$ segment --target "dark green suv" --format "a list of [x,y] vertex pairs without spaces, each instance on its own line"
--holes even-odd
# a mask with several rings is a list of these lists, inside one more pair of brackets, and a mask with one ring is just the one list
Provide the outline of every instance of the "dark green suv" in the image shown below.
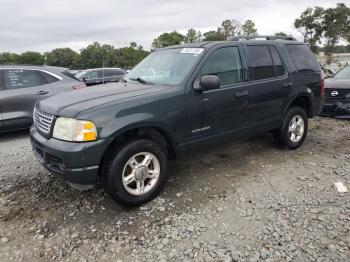
[[180,154],[198,150],[202,147],[227,141],[228,138],[237,139],[241,136],[252,135],[272,131],[278,143],[293,150],[302,144],[308,132],[308,119],[320,112],[323,98],[323,82],[320,68],[313,55],[307,46],[292,39],[275,39],[267,38],[266,40],[240,39],[218,42],[206,42],[169,47],[153,52],[133,69],[120,83],[104,85],[70,92],[43,100],[37,103],[34,114],[35,123],[31,129],[31,137],[34,154],[47,169],[72,184],[89,185],[101,182],[111,197],[120,204],[128,206],[139,205],[151,200],[159,194],[167,179],[169,171],[168,161]]

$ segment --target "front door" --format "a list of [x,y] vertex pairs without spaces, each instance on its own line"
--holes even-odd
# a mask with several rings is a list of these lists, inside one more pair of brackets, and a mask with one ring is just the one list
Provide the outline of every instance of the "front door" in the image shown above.
[[5,69],[3,73],[5,85],[5,90],[0,92],[0,102],[4,129],[8,130],[26,128],[30,126],[32,122],[32,116],[35,103],[39,100],[51,95],[51,90],[42,74],[38,70],[16,69]]
[[239,46],[223,46],[214,50],[206,56],[200,66],[194,85],[199,84],[199,78],[204,75],[216,75],[220,80],[220,89],[199,92],[191,88],[190,92],[186,97],[186,102],[188,109],[190,133],[188,137],[191,142],[194,142],[214,138],[222,137],[227,134],[228,135],[238,130],[242,130],[249,125],[250,113],[249,106],[251,105],[252,99],[250,88],[244,77],[244,71],[241,56],[241,51]]

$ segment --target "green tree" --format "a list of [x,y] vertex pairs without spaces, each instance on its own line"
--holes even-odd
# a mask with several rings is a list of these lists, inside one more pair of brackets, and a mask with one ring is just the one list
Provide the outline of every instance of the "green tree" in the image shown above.
[[19,63],[19,59],[20,55],[14,53],[4,52],[2,53],[0,53],[0,64],[15,64]]
[[102,45],[98,42],[94,42],[94,43],[89,45],[85,48],[81,49],[80,60],[80,61],[82,68],[91,68],[106,67],[113,66],[117,63],[116,59],[115,50],[114,46],[106,44]]
[[225,40],[229,38],[230,37],[236,36],[241,34],[242,27],[240,22],[239,21],[234,19],[232,20],[227,19],[222,22],[222,26],[218,28],[218,32],[219,32],[223,35]]
[[242,26],[242,33],[245,35],[250,36],[254,36],[258,35],[257,30],[255,26],[255,23],[251,20],[246,20],[244,24]]
[[19,64],[36,65],[43,65],[44,61],[44,56],[41,54],[37,52],[28,51],[23,53],[18,57],[18,62]]
[[275,36],[287,36],[289,35],[283,32],[278,32],[273,35]]
[[185,36],[181,34],[176,31],[175,31],[168,33],[164,33],[159,36],[153,41],[152,46],[155,49],[169,46],[174,45],[180,44],[184,41],[185,37]]
[[53,50],[52,51],[45,54],[46,58],[46,64],[51,66],[55,66],[64,67],[72,69],[76,69],[80,68],[80,55],[76,52],[73,50],[69,48],[57,48]]
[[115,50],[116,60],[117,60],[116,65],[117,66],[125,69],[129,69],[133,67],[146,57],[149,53],[149,52],[144,50],[142,46],[137,46],[137,44],[133,42],[134,43],[131,43],[129,47],[120,48]]
[[325,46],[324,50],[327,57],[327,63],[331,63],[333,59],[333,55],[335,51],[337,45],[341,39],[350,41],[350,9],[344,4],[340,3],[334,8],[329,8],[324,10],[323,23],[322,22],[323,27],[325,42]]
[[226,40],[225,36],[218,30],[217,31],[211,30],[213,31],[209,31],[203,34],[203,41],[219,41]]
[[199,31],[194,30],[196,29],[190,28],[192,29],[188,29],[187,33],[184,40],[187,43],[192,43],[199,42],[201,39],[201,32]]
[[317,52],[317,43],[319,43],[320,42],[323,31],[322,21],[323,17],[323,8],[319,7],[315,7],[314,9],[312,8],[308,8],[302,13],[300,17],[295,20],[294,25],[297,30],[303,35],[304,39],[305,42],[309,44],[310,48],[315,52]]

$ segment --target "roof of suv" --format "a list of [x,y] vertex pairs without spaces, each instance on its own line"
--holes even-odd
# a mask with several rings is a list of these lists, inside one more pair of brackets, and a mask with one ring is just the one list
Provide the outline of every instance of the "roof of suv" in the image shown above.
[[178,45],[168,46],[170,47],[160,48],[163,49],[184,48],[209,48],[216,45],[230,42],[241,43],[245,43],[261,45],[269,43],[293,44],[305,44],[302,42],[294,40],[276,39],[271,40],[251,39],[247,40],[243,39],[238,39],[240,40],[234,40],[214,41],[208,41],[192,43],[187,43]]

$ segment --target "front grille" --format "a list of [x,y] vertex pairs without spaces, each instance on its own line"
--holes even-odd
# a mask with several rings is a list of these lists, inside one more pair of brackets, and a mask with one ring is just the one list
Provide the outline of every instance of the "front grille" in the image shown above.
[[35,108],[34,107],[34,112],[33,117],[35,126],[39,129],[38,130],[46,134],[49,134],[51,130],[51,127],[53,122],[54,116],[48,113],[42,112]]
[[[325,97],[328,99],[334,99],[338,100],[341,99],[345,99],[350,98],[350,89],[340,89],[326,88],[325,91]],[[333,92],[333,96],[332,94]]]

